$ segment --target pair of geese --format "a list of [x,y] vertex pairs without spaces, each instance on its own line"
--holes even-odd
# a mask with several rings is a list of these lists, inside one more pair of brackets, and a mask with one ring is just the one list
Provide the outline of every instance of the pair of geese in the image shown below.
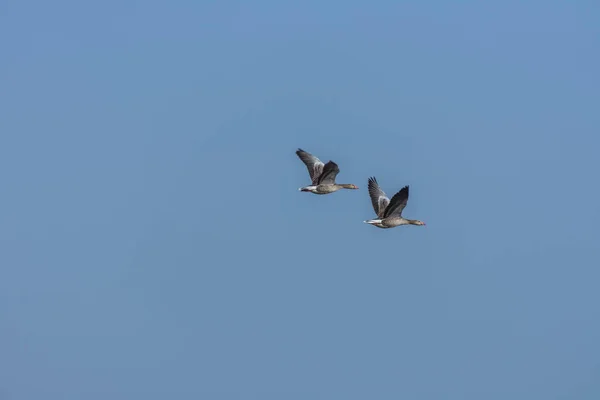
[[[402,217],[402,212],[408,202],[408,186],[405,186],[393,196],[391,200],[387,197],[385,193],[379,186],[374,176],[369,179],[369,194],[377,218],[368,220],[363,222],[383,229],[392,228],[402,225],[415,225],[424,226],[425,222],[414,219],[410,219]],[[340,170],[337,164],[330,160],[325,164],[315,156],[301,149],[297,149],[296,154],[305,165],[312,181],[310,185],[297,189],[303,192],[308,192],[316,194],[327,194],[335,192],[341,189],[358,189],[358,186],[348,183],[336,183],[335,179]]]
[[[407,204],[409,193],[409,185],[405,186],[393,196],[390,200],[379,186],[375,177],[368,178],[368,189],[372,205],[378,218],[363,221],[379,228],[391,228],[403,225],[413,225],[424,226],[425,222],[418,220],[413,220],[402,217],[402,213]],[[296,152],[297,155],[307,167],[311,180],[311,185],[300,188],[299,191],[308,192],[321,195],[333,193],[341,189],[359,189],[355,184],[339,184],[335,182],[336,177],[340,171],[338,166],[335,162],[331,161],[324,163],[313,155],[299,148]]]

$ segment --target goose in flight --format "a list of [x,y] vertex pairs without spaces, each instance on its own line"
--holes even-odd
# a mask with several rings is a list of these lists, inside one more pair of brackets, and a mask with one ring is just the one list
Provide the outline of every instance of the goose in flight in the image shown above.
[[379,186],[375,177],[371,177],[368,181],[368,189],[372,205],[378,218],[365,221],[364,222],[380,228],[391,228],[408,224],[421,226],[425,225],[424,221],[407,219],[402,216],[402,212],[407,204],[409,193],[409,186],[405,186],[393,196],[391,201]]
[[336,177],[340,171],[338,166],[335,162],[331,161],[324,164],[323,162],[313,155],[299,148],[296,152],[297,155],[306,166],[308,170],[311,180],[311,185],[299,188],[300,191],[309,192],[320,195],[332,193],[342,189],[359,189],[355,184],[341,184],[335,183]]

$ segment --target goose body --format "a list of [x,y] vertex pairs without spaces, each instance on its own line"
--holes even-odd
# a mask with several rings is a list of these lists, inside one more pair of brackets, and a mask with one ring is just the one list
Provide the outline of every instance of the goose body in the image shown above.
[[424,221],[407,219],[402,216],[402,212],[407,204],[409,193],[409,186],[405,186],[393,196],[391,201],[387,196],[383,190],[379,186],[374,176],[368,179],[368,189],[372,204],[378,218],[364,221],[364,222],[383,229],[391,228],[403,225],[413,225],[424,226]]
[[334,181],[340,171],[338,166],[335,162],[331,161],[324,163],[313,155],[299,148],[296,152],[297,155],[306,166],[308,170],[311,181],[311,185],[299,188],[298,191],[308,192],[321,195],[333,193],[341,189],[359,189],[355,184],[339,184]]

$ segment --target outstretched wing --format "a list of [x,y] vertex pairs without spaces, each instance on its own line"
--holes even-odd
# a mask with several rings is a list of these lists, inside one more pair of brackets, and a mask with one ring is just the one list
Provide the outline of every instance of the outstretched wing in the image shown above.
[[296,152],[297,155],[307,167],[311,180],[313,185],[317,184],[317,182],[323,171],[324,166],[323,162],[313,155],[299,148]]
[[368,191],[371,199],[372,205],[376,214],[380,218],[382,218],[383,213],[390,202],[384,191],[380,188],[377,181],[375,177],[370,177],[368,181]]
[[383,218],[386,218],[392,215],[401,216],[403,209],[406,207],[409,195],[409,186],[405,186],[391,198],[390,202],[383,214]]
[[335,179],[340,171],[338,166],[334,161],[329,161],[324,165],[322,173],[318,179],[318,184],[330,185],[335,183]]

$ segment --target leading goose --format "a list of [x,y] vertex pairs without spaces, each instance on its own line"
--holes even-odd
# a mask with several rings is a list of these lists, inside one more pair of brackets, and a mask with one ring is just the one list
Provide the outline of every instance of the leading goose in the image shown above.
[[409,225],[407,224],[422,226],[426,224],[423,221],[407,219],[402,216],[402,210],[406,207],[409,195],[409,186],[405,186],[393,196],[391,201],[379,186],[375,177],[371,177],[368,181],[368,189],[373,207],[378,218],[365,221],[364,222],[380,228],[391,228],[402,225]]
[[307,167],[311,180],[311,185],[299,188],[300,191],[309,192],[320,195],[332,193],[342,189],[359,189],[355,184],[339,184],[335,183],[335,179],[340,171],[338,166],[335,162],[330,161],[325,164],[315,156],[299,148],[296,152],[297,155]]

